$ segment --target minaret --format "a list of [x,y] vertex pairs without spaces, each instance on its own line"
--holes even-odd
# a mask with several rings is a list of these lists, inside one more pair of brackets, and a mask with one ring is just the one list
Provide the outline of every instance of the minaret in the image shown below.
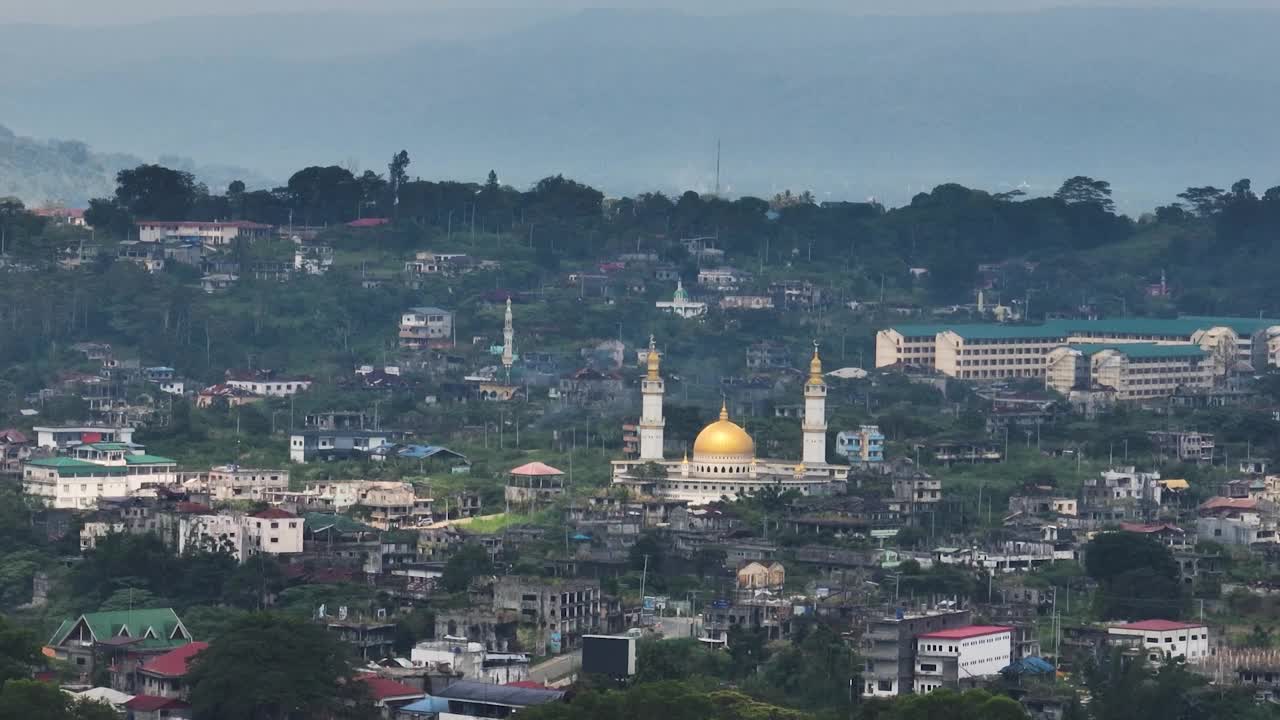
[[504,342],[502,356],[502,363],[506,371],[508,382],[510,378],[510,371],[514,361],[513,324],[511,298],[507,297],[503,333]]
[[815,340],[814,351],[810,364],[809,376],[804,386],[805,407],[804,418],[802,422],[803,444],[803,463],[811,465],[826,463],[826,440],[825,401],[827,390],[823,377],[822,365],[818,352],[818,347]]
[[664,382],[660,375],[660,360],[653,335],[651,336],[647,358],[647,373],[641,384],[642,398],[642,410],[639,424],[640,446],[639,459],[643,461],[659,461],[663,459],[664,431],[663,403],[665,388]]

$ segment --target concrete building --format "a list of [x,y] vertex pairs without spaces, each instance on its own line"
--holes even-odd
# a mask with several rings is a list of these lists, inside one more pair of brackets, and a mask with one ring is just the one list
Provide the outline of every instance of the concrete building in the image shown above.
[[1136,401],[1167,397],[1179,391],[1206,391],[1213,388],[1218,377],[1225,373],[1225,367],[1216,367],[1212,354],[1196,345],[1160,345],[1148,343],[1129,343],[1116,345],[1084,344],[1058,347],[1049,352],[1046,362],[1046,387],[1068,396],[1073,390],[1101,388],[1114,392],[1117,401]]
[[242,237],[251,241],[266,238],[272,230],[272,226],[248,221],[231,221],[215,222],[142,220],[136,223],[140,242],[146,243],[162,243],[172,241],[197,240],[207,247],[220,248],[230,246],[233,242]]
[[36,434],[36,446],[44,448],[61,449],[78,444],[105,442],[130,444],[135,430],[132,426],[112,426],[87,424],[85,425],[50,426],[37,426],[32,429]]
[[95,443],[74,447],[75,457],[62,456],[29,460],[23,464],[23,491],[30,497],[52,508],[79,509],[95,509],[99,498],[121,498],[139,495],[154,495],[156,488],[172,486],[177,483],[177,463],[172,459],[145,454],[140,446],[117,443]]
[[1034,358],[1062,345],[1098,344],[1111,345],[1135,343],[1194,345],[1208,352],[1216,366],[1228,368],[1238,365],[1259,367],[1274,366],[1280,359],[1280,320],[1250,318],[1189,316],[1173,319],[1145,318],[1110,318],[1091,320],[1054,320],[1038,325],[974,324],[898,325],[878,331],[876,337],[876,367],[909,366],[932,369],[957,378],[978,380],[1006,377],[1041,377],[1043,368]]
[[205,482],[205,488],[212,500],[222,502],[237,500],[263,501],[270,493],[288,490],[289,474],[286,470],[245,468],[232,464],[212,467]]
[[497,612],[510,611],[517,613],[521,624],[534,627],[540,646],[554,654],[577,647],[582,635],[600,632],[602,623],[600,584],[598,580],[506,576],[497,579],[494,586],[493,610]]
[[540,462],[531,462],[513,469],[509,473],[509,479],[504,489],[504,498],[507,504],[523,507],[543,506],[565,493],[564,472]]
[[290,437],[290,461],[297,463],[305,463],[320,459],[335,459],[366,458],[373,450],[396,441],[403,433],[392,430],[374,430],[336,429],[327,431],[314,430],[293,432]]
[[1278,527],[1276,507],[1267,501],[1249,498],[1236,498],[1214,497],[1202,504],[1198,509],[1196,524],[1197,536],[1203,540],[1229,545],[1248,546],[1258,543],[1275,543],[1280,542],[1277,532]]
[[884,462],[884,446],[885,438],[878,425],[861,425],[857,431],[843,431],[837,434],[836,441],[835,453],[855,465],[868,466],[875,466]]
[[239,389],[259,397],[286,397],[308,390],[313,381],[309,378],[278,376],[271,370],[249,370],[247,371],[227,371],[225,386]]
[[399,329],[399,343],[402,348],[414,350],[449,347],[454,344],[454,314],[450,311],[430,306],[412,307],[401,314]]
[[970,610],[943,610],[915,614],[899,611],[895,616],[871,619],[863,636],[862,655],[866,663],[863,675],[862,696],[867,697],[890,697],[911,692],[915,686],[917,637],[928,633],[970,626],[973,620]]
[[1166,620],[1147,620],[1108,627],[1108,636],[1140,639],[1147,661],[1157,664],[1173,658],[1182,657],[1191,662],[1201,661],[1211,653],[1208,627],[1202,623],[1188,623]]
[[913,690],[917,693],[926,693],[944,687],[952,688],[967,687],[979,680],[996,674],[1012,661],[1012,628],[1003,626],[975,626],[971,625],[924,633],[917,636]]
[[1147,436],[1161,456],[1175,459],[1181,462],[1212,463],[1216,447],[1215,434],[1192,431],[1148,431]]
[[463,680],[472,680],[501,685],[525,680],[529,677],[530,657],[525,653],[503,652],[487,650],[484,643],[469,641],[464,637],[452,637],[446,636],[441,639],[418,642],[411,650],[410,659],[415,666],[427,667],[452,674],[459,674]]
[[751,274],[731,267],[717,267],[715,268],[704,268],[699,270],[697,281],[699,285],[711,290],[720,291],[734,290],[751,279]]
[[255,554],[283,555],[303,552],[304,528],[303,518],[275,507],[249,515],[234,513],[217,514],[212,512],[182,514],[178,521],[177,550],[179,554],[195,551],[226,553],[242,563]]

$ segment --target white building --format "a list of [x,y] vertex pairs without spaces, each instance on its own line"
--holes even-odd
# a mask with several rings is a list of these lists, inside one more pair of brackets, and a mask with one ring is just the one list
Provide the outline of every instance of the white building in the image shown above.
[[[692,458],[666,459],[663,452],[664,417],[662,407],[665,388],[660,373],[660,355],[652,347],[646,358],[647,372],[642,384],[641,451],[636,459],[613,461],[613,483],[641,495],[686,500],[696,505],[754,493],[766,487],[796,491],[804,495],[825,495],[833,493],[848,480],[848,465],[829,464],[826,460],[825,385],[816,348],[805,389],[805,419],[801,422],[804,456],[800,461],[757,458],[753,438],[739,425],[730,419],[727,405],[722,405],[719,419],[705,427],[694,440]],[[663,470],[656,477],[644,469],[652,463]]]
[[232,464],[211,468],[205,488],[212,500],[221,502],[237,500],[265,500],[268,493],[288,490],[289,474],[286,470],[245,468]]
[[286,397],[308,390],[313,381],[308,378],[290,378],[276,377],[270,372],[250,372],[230,375],[225,384],[248,392],[256,396],[265,397]]
[[61,456],[26,461],[23,466],[23,490],[27,495],[49,507],[69,509],[95,509],[99,498],[120,498],[132,496],[154,496],[156,488],[174,486],[177,482],[177,463],[172,459],[145,454],[139,446],[116,443],[94,443],[75,447],[75,457]]
[[703,302],[691,301],[687,292],[684,288],[681,281],[677,281],[677,287],[671,301],[659,301],[654,303],[656,308],[670,314],[687,319],[701,317],[707,313],[707,305]]
[[172,240],[197,240],[207,247],[218,248],[230,246],[237,238],[243,237],[251,241],[264,238],[271,232],[271,226],[248,221],[201,222],[193,221],[163,221],[145,220],[136,222],[140,241],[146,243],[160,243]]
[[334,250],[331,246],[321,245],[300,245],[295,249],[294,260],[294,269],[301,273],[311,275],[321,275],[326,273],[334,263]]
[[1188,623],[1166,620],[1147,620],[1108,627],[1108,635],[1141,638],[1143,648],[1150,662],[1159,663],[1172,658],[1183,657],[1188,661],[1194,661],[1210,656],[1209,634],[1207,626],[1201,623]]
[[452,312],[436,307],[414,307],[402,313],[399,328],[399,341],[401,347],[409,349],[421,349],[435,347],[447,347],[453,345],[454,331],[454,317]]
[[719,267],[717,268],[704,268],[699,271],[697,280],[698,284],[709,289],[720,291],[735,289],[752,277],[749,273],[730,267]]
[[254,554],[261,553],[279,555],[303,552],[304,520],[291,513],[275,507],[251,515],[233,514],[189,514],[181,517],[178,526],[178,554],[191,551],[223,552],[231,555],[242,563]]
[[1012,638],[1013,628],[1001,626],[965,626],[917,635],[913,690],[917,693],[927,693],[942,687],[954,688],[977,679],[994,675],[1010,664],[1012,656]]
[[38,426],[33,428],[36,434],[37,446],[45,448],[58,449],[84,443],[108,442],[131,443],[134,427],[125,426],[71,425],[67,426]]
[[463,679],[481,681],[498,685],[521,681],[528,678],[530,659],[526,653],[494,652],[486,650],[484,644],[477,642],[470,642],[465,638],[447,636],[441,639],[419,642],[411,651],[410,659],[414,666],[427,667],[445,672],[460,673]]

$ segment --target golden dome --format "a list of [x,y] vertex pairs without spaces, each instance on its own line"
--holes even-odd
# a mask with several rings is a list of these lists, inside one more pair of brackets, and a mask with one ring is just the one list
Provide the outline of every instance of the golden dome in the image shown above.
[[694,444],[694,459],[728,456],[754,457],[754,442],[749,434],[741,427],[728,419],[727,407],[722,406],[719,420],[708,425],[698,435]]

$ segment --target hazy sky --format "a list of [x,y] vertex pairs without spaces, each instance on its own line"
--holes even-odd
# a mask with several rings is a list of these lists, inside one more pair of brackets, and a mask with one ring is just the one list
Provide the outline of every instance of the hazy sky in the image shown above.
[[901,14],[946,12],[1027,10],[1049,7],[1232,7],[1275,8],[1278,0],[1090,0],[696,0],[641,2],[634,0],[220,0],[215,3],[177,0],[0,0],[0,22],[27,22],[72,24],[131,23],[167,17],[216,14],[235,15],[258,13],[333,10],[368,12],[418,10],[440,7],[497,7],[563,9],[594,7],[676,7],[694,13],[718,13],[786,7],[841,11]]

